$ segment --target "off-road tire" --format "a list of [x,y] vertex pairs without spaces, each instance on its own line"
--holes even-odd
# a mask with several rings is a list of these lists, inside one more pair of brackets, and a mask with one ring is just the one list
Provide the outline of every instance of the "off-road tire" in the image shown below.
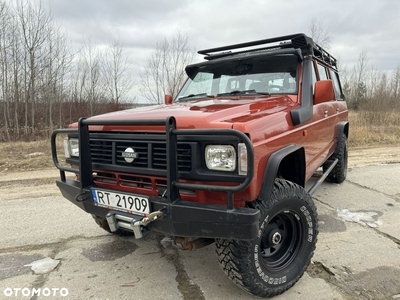
[[[310,196],[301,186],[281,179],[276,179],[270,199],[258,200],[252,202],[249,206],[259,210],[261,214],[259,226],[259,234],[253,241],[216,239],[216,251],[220,265],[229,278],[242,289],[254,295],[262,297],[272,297],[280,294],[292,287],[302,276],[310,262],[314,252],[318,233],[318,218],[315,206]],[[277,232],[281,234],[281,242],[277,244],[270,243]]]
[[[334,183],[341,183],[345,180],[347,175],[348,157],[348,143],[347,138],[345,134],[341,135],[340,147],[337,153],[334,153],[328,161],[332,161],[337,158],[338,162],[331,172],[327,177],[327,181]],[[329,166],[329,165],[324,163],[323,168],[324,173]]]
[[92,215],[92,216],[94,220],[99,226],[100,227],[106,231],[112,234],[120,236],[130,236],[134,235],[134,233],[129,231],[118,229],[117,231],[113,232],[111,231],[107,221],[105,219],[95,215]]

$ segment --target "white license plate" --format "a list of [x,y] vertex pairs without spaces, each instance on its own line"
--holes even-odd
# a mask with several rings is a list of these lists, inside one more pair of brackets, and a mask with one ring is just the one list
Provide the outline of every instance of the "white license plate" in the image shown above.
[[122,211],[134,214],[144,215],[150,213],[150,204],[148,198],[146,197],[132,194],[116,193],[110,191],[93,189],[91,190],[95,205],[108,208]]

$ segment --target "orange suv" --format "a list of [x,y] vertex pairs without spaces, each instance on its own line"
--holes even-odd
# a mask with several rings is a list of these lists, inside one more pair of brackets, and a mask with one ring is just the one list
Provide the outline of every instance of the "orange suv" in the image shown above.
[[[79,120],[67,129],[56,130],[52,137],[52,150],[54,163],[60,170],[61,178],[56,182],[64,197],[94,217],[95,221],[108,232],[122,235],[131,234],[140,239],[151,230],[170,236],[185,249],[194,249],[214,243],[220,264],[225,273],[241,288],[257,296],[272,297],[285,291],[296,283],[308,266],[314,251],[318,232],[318,216],[311,195],[325,179],[338,183],[345,181],[347,170],[347,141],[349,132],[348,113],[340,82],[335,58],[302,33],[199,51],[206,61],[185,67],[188,78],[175,100],[167,94],[165,104],[121,111]],[[60,133],[68,136],[64,141],[67,166],[59,164],[55,139]],[[305,184],[321,166],[324,174],[309,190],[305,190]],[[76,179],[66,179],[65,172],[75,172]]]

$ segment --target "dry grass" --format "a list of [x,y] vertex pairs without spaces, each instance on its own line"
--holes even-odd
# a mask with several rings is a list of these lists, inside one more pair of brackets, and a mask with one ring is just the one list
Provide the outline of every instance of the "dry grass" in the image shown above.
[[0,160],[0,171],[28,170],[33,170],[37,169],[50,168],[53,164],[51,157],[50,142],[45,140],[41,141],[27,142],[18,142],[0,143],[0,153],[2,153]]
[[[52,160],[51,151],[50,140],[40,140],[42,141],[20,142],[12,142],[0,143],[0,172],[11,171],[25,171],[55,168]],[[59,147],[58,154],[59,152],[61,161],[63,158],[62,141],[58,141]]]
[[349,114],[350,127],[349,142],[350,146],[379,145],[391,145],[400,144],[400,112],[386,112],[364,111],[351,111]]
[[[400,145],[400,112],[395,112],[353,111],[349,113],[350,127],[350,134],[349,143],[351,147],[379,146],[392,145]],[[52,159],[51,154],[50,139],[45,140],[28,142],[18,142],[0,143],[0,172],[9,171],[19,171],[38,170],[50,168],[55,168]],[[63,155],[62,142],[62,136],[58,141],[58,153]],[[62,162],[62,157],[59,158]]]

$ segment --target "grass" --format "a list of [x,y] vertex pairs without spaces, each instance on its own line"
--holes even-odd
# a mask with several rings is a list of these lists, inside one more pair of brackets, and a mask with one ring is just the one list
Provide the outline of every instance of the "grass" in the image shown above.
[[358,111],[351,111],[349,114],[350,129],[349,140],[349,146],[361,146],[394,145],[400,145],[400,112]]
[[[400,145],[400,112],[354,111],[349,112],[350,132],[349,143],[350,147],[382,146],[386,145],[391,146],[396,145]],[[16,142],[0,143],[0,172],[9,171],[20,171],[37,170],[51,168],[55,168],[52,159],[51,154],[50,139],[27,142]],[[57,140],[58,152],[60,155],[60,162],[63,158],[62,138]]]
[[[39,140],[41,141],[21,142],[10,142],[0,143],[0,153],[2,154],[0,157],[0,172],[11,171],[25,171],[55,168],[51,154],[50,140]],[[64,157],[64,152],[62,148],[62,142],[57,140],[58,152],[60,155],[60,162]]]

